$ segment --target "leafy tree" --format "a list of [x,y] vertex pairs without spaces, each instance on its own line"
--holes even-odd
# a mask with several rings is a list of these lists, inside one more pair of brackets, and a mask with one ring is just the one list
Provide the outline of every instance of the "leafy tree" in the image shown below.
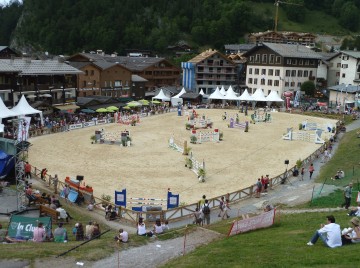
[[301,87],[301,91],[304,91],[305,93],[305,95],[310,96],[314,96],[315,90],[316,89],[315,84],[313,81],[308,80],[303,83],[302,83]]
[[344,4],[341,9],[339,21],[342,26],[352,31],[356,31],[358,29],[359,25],[359,10],[355,5],[355,4],[351,2],[348,2]]

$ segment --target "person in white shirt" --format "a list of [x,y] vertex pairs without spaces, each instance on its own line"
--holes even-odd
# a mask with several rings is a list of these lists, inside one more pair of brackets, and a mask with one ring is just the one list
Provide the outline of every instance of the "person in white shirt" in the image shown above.
[[146,236],[146,227],[144,221],[143,223],[143,218],[139,218],[139,221],[137,225],[137,234],[140,236]]
[[331,248],[342,246],[341,232],[340,225],[339,225],[335,223],[335,219],[333,215],[329,215],[328,217],[327,215],[327,223],[325,224],[321,224],[321,229],[317,230],[310,241],[306,245],[312,246],[316,243],[319,238],[321,238],[325,245]]
[[115,240],[118,242],[127,243],[128,241],[128,233],[122,229],[119,230],[119,235],[115,237]]

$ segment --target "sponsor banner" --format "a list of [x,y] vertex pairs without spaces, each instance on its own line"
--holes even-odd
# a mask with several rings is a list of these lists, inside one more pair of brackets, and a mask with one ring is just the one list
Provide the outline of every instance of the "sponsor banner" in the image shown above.
[[82,123],[78,123],[80,124],[75,124],[69,125],[69,130],[78,129],[83,128],[83,127]]
[[91,121],[83,123],[83,127],[86,127],[95,126],[95,122],[94,121]]
[[100,119],[102,120],[97,120],[96,125],[105,124],[107,123],[107,120],[105,119]]
[[265,212],[257,216],[246,219],[235,221],[232,225],[229,232],[228,236],[236,235],[237,234],[246,232],[257,229],[269,227],[269,226],[273,225],[275,217],[275,209],[272,210],[267,212]]
[[15,215],[12,215],[8,229],[8,236],[12,238],[15,238],[21,240],[28,240],[33,238],[33,232],[34,228],[38,226],[38,222],[42,222],[47,233],[51,233],[52,223],[50,217],[46,217],[34,218]]
[[18,134],[17,139],[19,142],[22,141],[27,141],[29,134],[29,129],[31,118],[32,117],[22,117],[20,121],[19,119]]

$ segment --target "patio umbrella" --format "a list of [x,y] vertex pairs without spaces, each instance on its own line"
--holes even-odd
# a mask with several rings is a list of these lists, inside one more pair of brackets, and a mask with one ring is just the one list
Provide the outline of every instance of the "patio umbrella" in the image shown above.
[[107,112],[109,111],[105,108],[100,108],[96,110],[96,112],[101,113]]
[[134,101],[127,103],[127,106],[130,107],[137,107],[142,106],[142,104],[136,101]]
[[151,103],[156,104],[161,104],[161,102],[156,100],[152,100],[154,101],[151,101]]
[[119,109],[119,108],[114,106],[110,106],[106,108],[107,110],[118,111]]
[[116,112],[115,110],[106,108],[107,112],[113,113]]
[[149,105],[149,101],[144,99],[140,99],[142,100],[138,100],[138,102],[145,106]]
[[36,95],[27,95],[26,97],[31,99],[36,98]]
[[86,113],[95,113],[95,111],[91,109],[85,108],[86,109],[81,109],[81,112]]
[[121,108],[123,109],[128,110],[132,109],[128,106],[124,106],[124,107]]

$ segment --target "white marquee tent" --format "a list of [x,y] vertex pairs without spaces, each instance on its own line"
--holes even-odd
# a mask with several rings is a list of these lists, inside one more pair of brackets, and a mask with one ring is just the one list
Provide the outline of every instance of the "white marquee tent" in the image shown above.
[[267,101],[267,105],[270,106],[272,102],[284,102],[284,100],[280,98],[277,92],[275,91],[271,91],[269,95],[266,97]]
[[226,94],[226,92],[224,86],[222,86],[220,90],[220,93],[225,96]]
[[172,97],[171,98],[171,105],[173,106],[177,106],[179,102],[180,103],[182,104],[183,103],[183,99],[181,98],[181,94],[182,96],[185,92],[186,93],[184,86],[181,91],[176,95]]
[[239,100],[239,98],[233,90],[231,86],[231,84],[226,92],[226,94],[224,98],[224,99],[229,100]]
[[32,114],[40,114],[41,122],[43,125],[43,116],[42,111],[35,109],[29,105],[24,95],[23,94],[20,100],[16,106],[10,110],[16,114],[16,116],[22,116]]
[[152,97],[152,100],[157,99],[159,99],[163,101],[170,101],[170,98],[165,95],[162,89],[161,89],[159,93],[154,97]]
[[219,99],[224,100],[224,95],[221,94],[218,87],[217,87],[215,91],[209,96],[209,99]]
[[0,119],[11,117],[13,117],[17,115],[18,114],[16,114],[12,111],[6,107],[1,97],[0,98]]
[[242,94],[238,99],[242,101],[253,101],[253,98],[248,92],[246,88]]
[[262,89],[260,88],[256,89],[256,90],[252,96],[253,97],[253,101],[267,101],[267,100],[264,94]]

